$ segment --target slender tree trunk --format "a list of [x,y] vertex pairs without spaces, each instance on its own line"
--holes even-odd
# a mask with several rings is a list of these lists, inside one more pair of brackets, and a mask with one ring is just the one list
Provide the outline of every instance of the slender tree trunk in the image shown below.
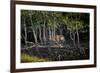
[[[77,47],[80,48],[80,44],[79,35],[78,28],[78,24],[76,22],[76,28],[77,40]],[[77,19],[78,13],[77,15],[76,13],[76,21]]]
[[[37,38],[34,28],[32,28],[33,33],[35,41],[35,43],[39,43],[37,41]],[[32,18],[31,14],[29,14],[31,22],[31,26],[34,27],[33,24]]]
[[51,30],[49,25],[49,40],[51,40]]
[[76,47],[75,40],[75,33],[74,32],[70,32],[70,37],[73,42],[74,47]]
[[48,27],[45,28],[46,32],[45,30],[46,38],[46,44],[48,40]]
[[25,21],[25,17],[24,19],[24,25],[25,37],[25,47],[27,50],[27,30]]
[[78,48],[80,48],[80,44],[79,35],[78,28],[76,29],[77,39],[77,44]]
[[37,44],[38,42],[38,28],[36,26],[35,30],[35,34],[36,38],[35,36],[36,39]]
[[51,27],[52,31],[51,29],[52,33],[51,31],[52,37],[51,38],[53,41],[53,27]]
[[44,20],[43,32],[43,36],[44,44],[46,44],[46,36],[45,31],[46,33],[45,29],[46,27],[45,26],[45,22]]
[[[52,39],[52,35],[51,34],[52,32],[50,26],[48,26],[49,28],[48,27],[49,31],[49,43],[50,44],[52,43],[50,42]],[[50,45],[48,47],[48,52],[50,56],[50,59],[52,59],[51,54],[52,54],[51,50]]]
[[41,26],[39,24],[39,36],[41,44],[42,44],[41,32]]
[[73,31],[73,43],[76,48],[75,39],[75,33]]
[[54,41],[56,39],[55,34],[55,26],[54,29]]
[[39,43],[37,42],[37,38],[34,28],[33,30],[34,37],[35,39],[35,43]]

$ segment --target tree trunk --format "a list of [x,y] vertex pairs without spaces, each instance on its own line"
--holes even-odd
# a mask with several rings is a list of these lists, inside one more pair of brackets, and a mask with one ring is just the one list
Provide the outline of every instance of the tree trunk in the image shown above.
[[[35,41],[35,43],[38,43],[37,40],[36,34],[34,28],[32,28],[33,33]],[[33,24],[32,18],[31,14],[29,14],[31,22],[31,26],[34,27]]]
[[54,28],[54,32],[53,37],[54,35],[54,41],[56,39],[55,34],[55,26]]
[[[76,22],[76,28],[77,40],[77,47],[80,48],[80,44],[79,35],[78,28],[78,24]],[[77,16],[78,16],[76,13],[76,19],[77,21]]]
[[39,36],[41,44],[42,44],[41,32],[41,28],[39,24]]
[[51,30],[49,25],[49,40],[51,40]]
[[70,37],[73,42],[74,47],[76,47],[75,40],[75,33],[74,32],[70,32]]
[[75,33],[73,31],[73,41],[74,47],[76,47],[75,40]]
[[77,44],[78,48],[80,48],[80,44],[79,35],[78,28],[76,29],[77,39]]
[[36,45],[38,43],[37,40],[37,38],[35,30],[32,28],[35,41]]
[[25,47],[27,50],[27,30],[25,21],[25,17],[24,19],[24,25],[25,37]]
[[43,32],[43,36],[44,44],[46,44],[46,36],[45,31],[46,33],[45,29],[46,27],[45,26],[45,22],[44,20]]
[[52,35],[51,39],[53,40],[53,27],[51,27],[51,35]]

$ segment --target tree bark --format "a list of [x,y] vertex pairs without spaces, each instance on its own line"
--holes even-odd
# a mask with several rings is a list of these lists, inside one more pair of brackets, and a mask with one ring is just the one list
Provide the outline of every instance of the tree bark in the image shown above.
[[51,30],[49,25],[49,40],[51,40]]
[[53,40],[53,27],[51,27],[52,31],[51,33],[52,35],[51,39]]
[[42,44],[41,32],[41,26],[39,24],[39,36],[41,44]]
[[80,48],[80,44],[79,35],[78,29],[76,24],[76,26],[77,30],[76,28],[77,40],[77,44],[78,48]]
[[44,19],[43,31],[43,36],[44,44],[46,44],[46,36],[45,31],[46,33],[45,28],[45,21]]
[[25,37],[25,47],[27,50],[27,30],[25,21],[25,17],[24,19],[24,25]]
[[73,42],[74,47],[76,47],[75,40],[75,33],[74,32],[70,32],[70,37]]
[[75,40],[76,42],[75,37],[75,33],[73,31],[73,43],[76,48]]
[[54,41],[56,39],[55,34],[55,26],[54,28],[54,32],[53,37],[54,35]]

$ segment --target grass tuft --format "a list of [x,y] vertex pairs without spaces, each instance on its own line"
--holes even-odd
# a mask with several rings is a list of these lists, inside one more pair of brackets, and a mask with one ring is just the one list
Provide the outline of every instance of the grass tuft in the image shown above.
[[23,53],[21,55],[21,62],[25,63],[26,62],[45,62],[49,60],[46,58],[42,58],[35,56],[31,56],[27,54]]

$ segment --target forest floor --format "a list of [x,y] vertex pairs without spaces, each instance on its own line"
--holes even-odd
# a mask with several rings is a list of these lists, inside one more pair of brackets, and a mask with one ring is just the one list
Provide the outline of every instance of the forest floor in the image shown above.
[[46,47],[40,46],[36,47],[34,47],[27,49],[22,49],[21,52],[21,62],[39,62],[54,61],[61,61],[76,60],[82,60],[89,59],[89,49],[87,48],[75,48],[71,46],[67,46],[66,48],[66,46],[58,47],[53,46],[49,47],[45,46]]

